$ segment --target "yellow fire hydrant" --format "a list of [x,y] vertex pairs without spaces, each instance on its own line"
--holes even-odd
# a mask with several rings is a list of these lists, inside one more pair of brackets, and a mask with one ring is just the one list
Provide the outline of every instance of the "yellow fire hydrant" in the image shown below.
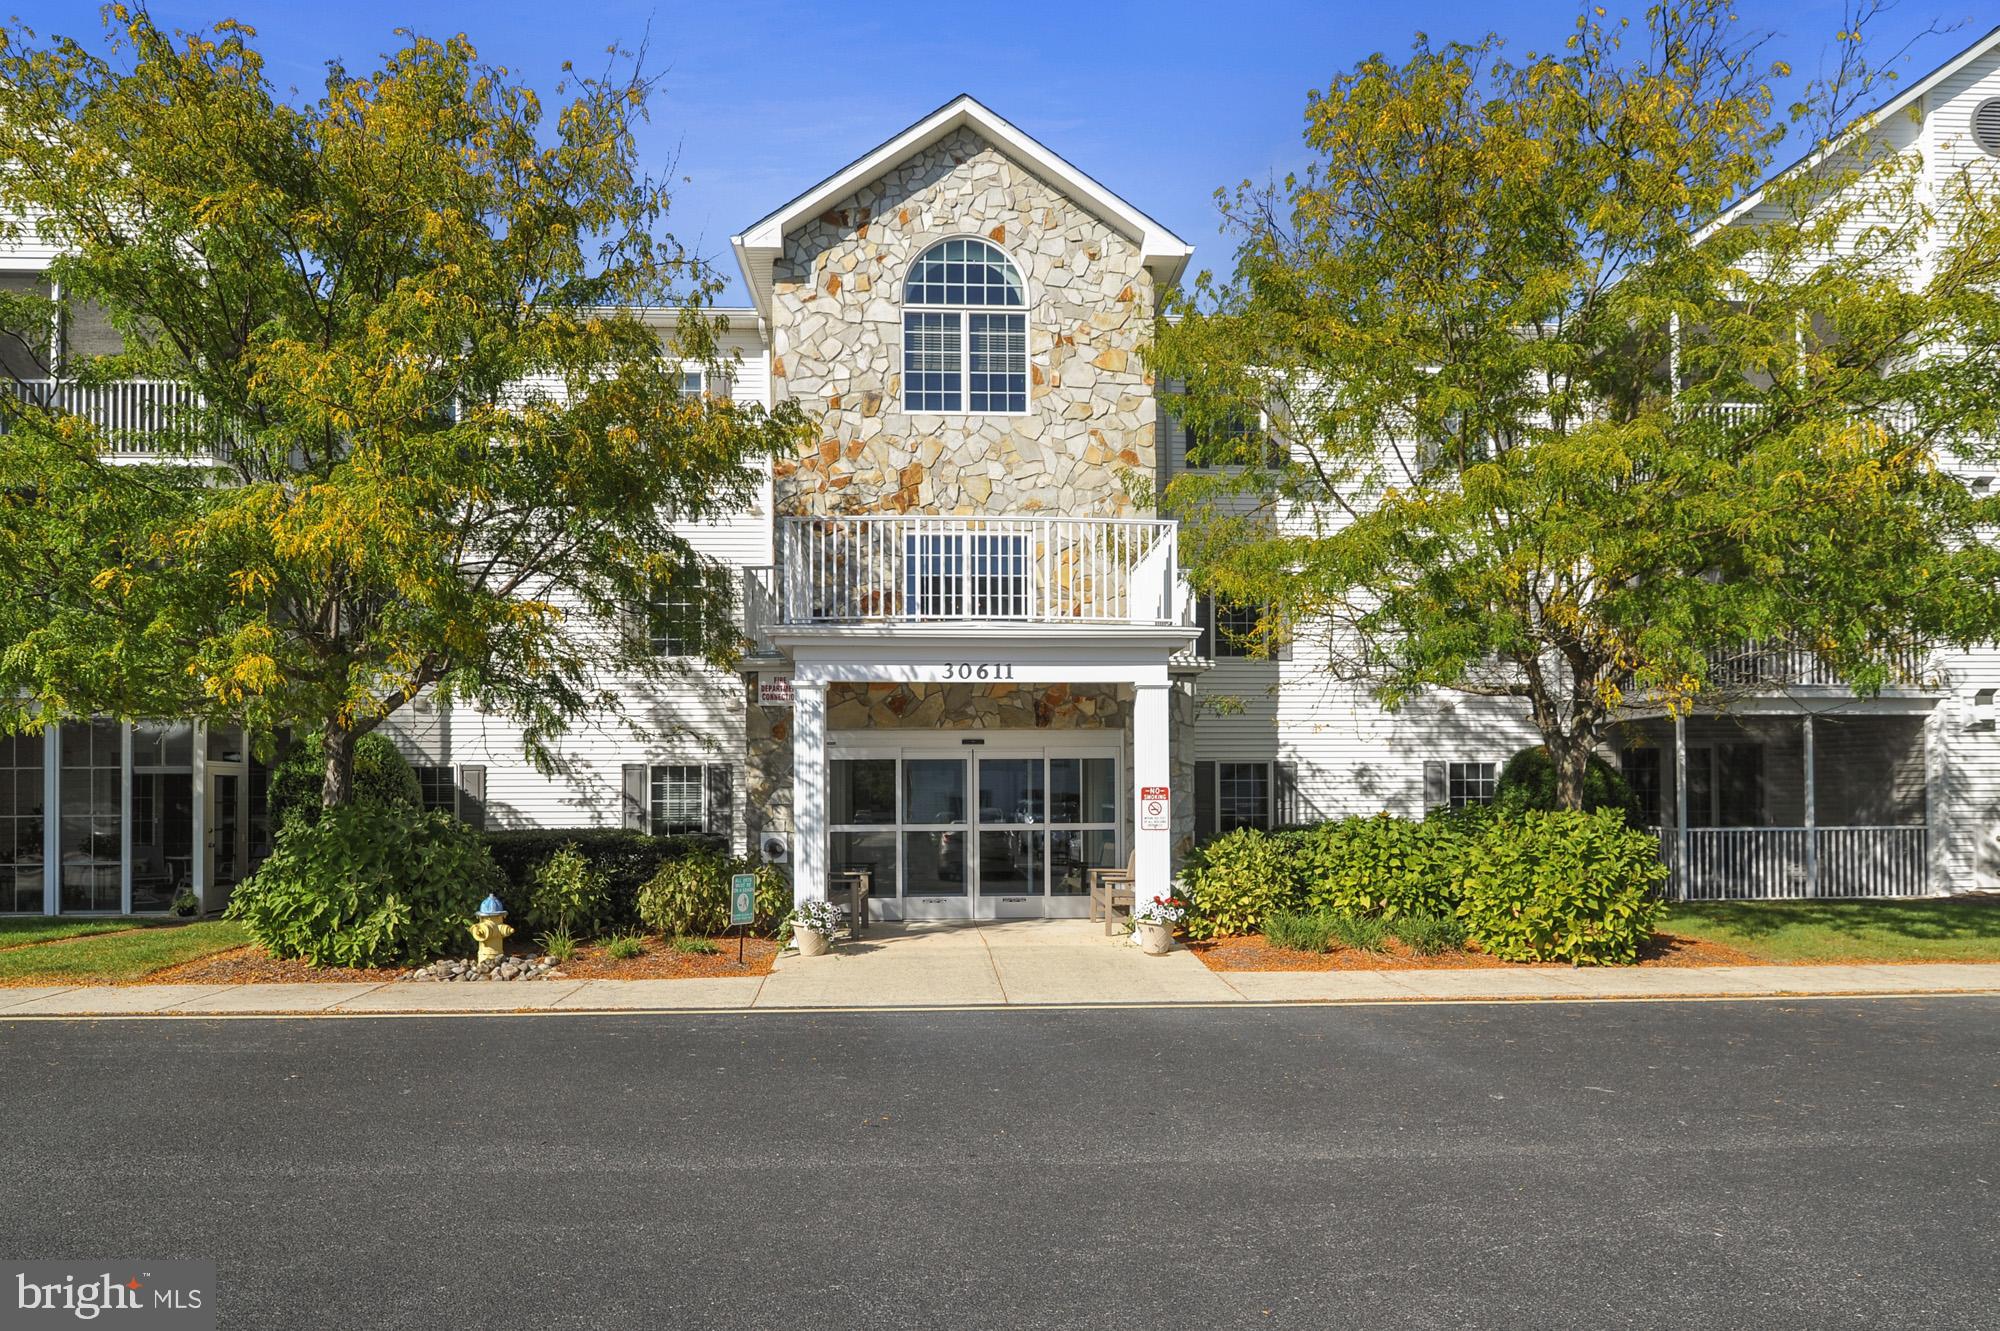
[[505,923],[505,908],[496,895],[489,894],[478,908],[476,922],[466,927],[478,946],[477,960],[481,961],[496,960],[503,956],[506,940],[515,930]]

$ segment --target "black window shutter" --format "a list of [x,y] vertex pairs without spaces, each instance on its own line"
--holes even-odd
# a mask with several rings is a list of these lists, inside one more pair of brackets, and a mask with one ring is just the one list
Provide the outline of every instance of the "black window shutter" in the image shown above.
[[1442,761],[1426,761],[1423,765],[1423,788],[1424,808],[1428,810],[1445,807],[1449,801],[1446,774],[1446,764]]
[[734,821],[733,807],[734,797],[734,768],[727,764],[713,764],[706,767],[705,788],[705,827],[707,832],[720,836],[733,843]]
[[1215,656],[1213,639],[1214,597],[1204,594],[1196,597],[1196,621],[1200,631],[1195,643],[1196,656],[1210,660]]
[[1271,812],[1271,826],[1295,825],[1305,821],[1299,802],[1297,762],[1290,760],[1278,760],[1273,763],[1273,808]]
[[649,809],[649,775],[647,766],[640,764],[624,764],[622,770],[622,825],[627,829],[645,832],[650,830]]
[[1212,839],[1216,834],[1217,820],[1216,797],[1216,764],[1212,761],[1194,763],[1195,806],[1195,825],[1194,834],[1197,845]]
[[482,765],[468,765],[459,767],[457,803],[459,818],[473,828],[484,831],[486,824],[486,768]]

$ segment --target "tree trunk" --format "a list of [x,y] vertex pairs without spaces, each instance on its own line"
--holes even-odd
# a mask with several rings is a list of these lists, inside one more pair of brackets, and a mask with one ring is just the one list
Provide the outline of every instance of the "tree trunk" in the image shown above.
[[1548,745],[1555,778],[1555,801],[1557,809],[1581,812],[1585,806],[1586,780],[1593,747],[1590,736],[1585,732],[1549,737]]
[[343,806],[351,802],[353,794],[354,734],[344,727],[330,726],[323,733],[323,747],[325,766],[322,794],[322,807],[327,810]]

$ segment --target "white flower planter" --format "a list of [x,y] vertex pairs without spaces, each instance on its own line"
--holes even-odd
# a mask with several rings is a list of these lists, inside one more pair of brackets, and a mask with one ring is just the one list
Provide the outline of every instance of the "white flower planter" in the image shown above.
[[827,935],[811,929],[799,928],[794,930],[794,939],[799,953],[803,958],[827,955],[831,948],[831,939]]
[[1173,938],[1171,926],[1162,923],[1141,921],[1134,926],[1134,934],[1137,944],[1146,955],[1158,956],[1168,954],[1173,949]]

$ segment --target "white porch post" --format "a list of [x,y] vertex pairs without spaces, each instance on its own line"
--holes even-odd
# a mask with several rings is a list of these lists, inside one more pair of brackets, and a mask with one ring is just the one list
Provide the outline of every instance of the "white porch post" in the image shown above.
[[1684,716],[1677,710],[1674,717],[1674,758],[1675,762],[1676,860],[1672,881],[1677,896],[1685,900],[1689,894],[1689,848],[1686,747]]
[[1815,731],[1813,714],[1806,711],[1802,719],[1804,783],[1805,867],[1807,896],[1818,896],[1818,848],[1816,824]]
[[1171,788],[1170,725],[1170,683],[1136,683],[1133,725],[1133,831],[1134,908],[1159,895],[1168,895],[1171,885],[1171,799],[1166,800],[1167,814],[1148,829],[1143,796],[1146,787]]
[[793,690],[793,757],[794,891],[795,903],[825,898],[827,889],[826,766],[826,683],[795,680]]
[[44,898],[44,912],[52,915],[61,911],[61,801],[60,778],[61,772],[60,723],[51,723],[44,730],[44,798],[43,802]]
[[193,728],[191,758],[191,819],[193,826],[190,868],[191,885],[205,913],[212,905],[212,856],[210,848],[210,813],[208,809],[207,760],[208,739],[206,722],[196,721]]

